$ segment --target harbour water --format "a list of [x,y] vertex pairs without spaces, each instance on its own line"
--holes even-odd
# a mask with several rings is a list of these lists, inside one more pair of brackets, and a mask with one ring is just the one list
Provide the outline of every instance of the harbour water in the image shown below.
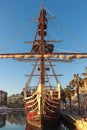
[[[32,130],[29,128],[30,127],[26,125],[25,113],[23,112],[11,112],[7,114],[0,115],[0,130]],[[65,126],[63,123],[60,123],[57,128],[55,128],[49,129],[50,130],[74,130],[71,125],[70,128]],[[44,129],[47,130],[48,129]]]

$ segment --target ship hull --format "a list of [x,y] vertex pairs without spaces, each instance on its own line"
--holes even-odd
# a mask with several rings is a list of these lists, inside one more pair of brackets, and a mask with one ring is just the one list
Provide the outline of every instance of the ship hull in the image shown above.
[[[53,128],[58,126],[60,122],[60,113],[59,112],[52,114],[51,113],[43,115],[40,117],[41,116],[37,115],[37,120],[36,117],[36,112],[34,117],[34,113],[31,113],[33,114],[26,112],[26,113],[26,122],[30,129],[31,128],[33,130],[33,129],[36,130],[40,130],[38,129],[42,130],[46,128],[52,128],[53,126]],[[32,116],[29,116],[30,115]]]
[[36,90],[32,90],[32,94],[30,91],[28,92],[26,97],[25,98],[25,102],[26,116],[26,120],[29,126],[31,127],[35,127],[35,129],[36,130],[36,128],[37,128],[41,129],[47,127],[45,128],[50,127],[50,129],[53,125],[53,127],[58,125],[60,121],[60,106],[61,102],[60,104],[59,93],[61,92],[55,89],[49,89],[44,91],[44,96],[43,103],[40,101],[42,101],[40,89],[39,87],[41,86],[39,85],[37,90],[35,91]]

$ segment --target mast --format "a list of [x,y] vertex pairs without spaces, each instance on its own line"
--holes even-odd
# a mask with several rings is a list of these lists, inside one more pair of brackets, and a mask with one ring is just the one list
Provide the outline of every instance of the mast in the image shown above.
[[40,52],[41,56],[40,61],[40,78],[41,92],[41,106],[40,110],[41,118],[43,117],[44,109],[43,110],[44,106],[43,107],[44,103],[44,97],[43,93],[45,84],[45,80],[44,75],[45,77],[44,72],[44,49],[45,51],[44,44],[45,46],[44,40],[44,36],[46,36],[46,30],[45,32],[47,20],[46,17],[46,11],[43,7],[40,12],[40,15],[38,27],[38,34],[40,37]]

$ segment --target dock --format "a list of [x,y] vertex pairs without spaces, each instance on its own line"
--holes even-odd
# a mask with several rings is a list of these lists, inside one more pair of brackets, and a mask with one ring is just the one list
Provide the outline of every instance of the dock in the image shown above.
[[66,124],[73,125],[71,126],[77,130],[87,130],[87,116],[83,117],[85,116],[80,116],[72,113],[66,112],[61,112],[61,120],[65,122]]
[[24,111],[25,113],[25,108],[9,108],[6,110],[13,111]]

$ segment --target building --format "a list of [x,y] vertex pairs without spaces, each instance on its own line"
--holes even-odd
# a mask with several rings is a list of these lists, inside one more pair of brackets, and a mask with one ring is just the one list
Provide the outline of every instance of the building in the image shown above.
[[12,95],[8,97],[7,103],[7,107],[16,108],[25,107],[23,106],[24,104],[24,97],[20,94],[12,94]]
[[6,92],[2,90],[0,90],[0,106],[6,106],[7,104],[7,92]]

